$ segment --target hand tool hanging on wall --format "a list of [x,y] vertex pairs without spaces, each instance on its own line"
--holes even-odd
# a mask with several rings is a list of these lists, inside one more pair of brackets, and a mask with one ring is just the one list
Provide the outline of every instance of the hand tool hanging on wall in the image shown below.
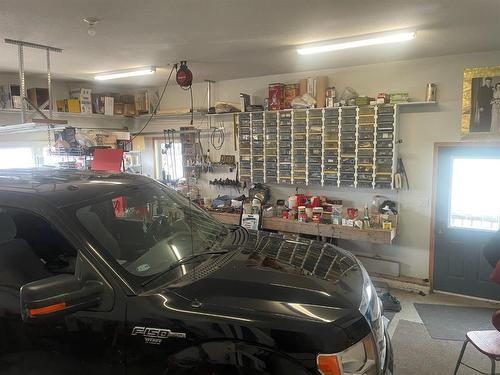
[[403,187],[403,179],[406,184],[406,188],[409,190],[410,187],[406,171],[404,165],[404,164],[401,158],[398,158],[397,165],[397,169],[396,173],[394,177],[394,188],[397,189],[402,189]]

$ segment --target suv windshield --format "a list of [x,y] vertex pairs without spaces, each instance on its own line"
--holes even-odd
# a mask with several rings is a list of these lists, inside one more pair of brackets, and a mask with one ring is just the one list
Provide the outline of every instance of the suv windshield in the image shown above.
[[142,284],[179,265],[180,272],[176,274],[181,276],[187,272],[186,267],[178,262],[191,258],[196,254],[213,251],[215,245],[220,244],[229,231],[225,226],[213,219],[189,200],[173,190],[158,183],[153,183],[135,187],[130,187],[113,196],[95,200],[90,204],[72,209],[73,213],[89,234],[126,272]]

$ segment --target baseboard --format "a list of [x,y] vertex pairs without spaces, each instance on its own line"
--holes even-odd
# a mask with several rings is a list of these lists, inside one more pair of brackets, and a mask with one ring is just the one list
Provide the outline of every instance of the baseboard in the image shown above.
[[402,276],[396,277],[392,276],[373,273],[369,273],[372,280],[386,283],[391,289],[397,289],[417,293],[421,293],[430,294],[430,287],[429,283],[424,281],[425,280],[415,278]]
[[433,293],[459,297],[464,298],[490,303],[495,305],[499,305],[500,304],[500,300],[494,300],[478,297],[471,296],[454,293],[437,290],[433,290]]

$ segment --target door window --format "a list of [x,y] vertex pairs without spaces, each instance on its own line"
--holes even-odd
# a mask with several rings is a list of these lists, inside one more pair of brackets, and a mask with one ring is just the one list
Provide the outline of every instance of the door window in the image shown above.
[[176,181],[183,177],[183,165],[182,144],[178,142],[175,142],[167,144],[161,141],[155,141],[156,173],[156,179],[164,179],[168,181]]
[[452,177],[451,196],[449,216],[449,226],[452,228],[473,229],[478,230],[497,231],[500,227],[500,159],[496,158],[487,159],[469,158],[454,158],[452,161]]

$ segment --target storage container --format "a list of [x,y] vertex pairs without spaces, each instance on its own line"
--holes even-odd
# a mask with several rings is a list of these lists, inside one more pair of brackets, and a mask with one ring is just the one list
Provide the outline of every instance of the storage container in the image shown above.
[[357,172],[360,173],[367,173],[371,174],[373,171],[373,166],[371,165],[362,165],[358,164],[357,167]]
[[356,131],[356,127],[355,125],[343,124],[341,126],[341,134],[348,133],[355,133]]
[[317,134],[321,134],[322,132],[322,126],[320,125],[310,125],[309,128],[309,134],[315,133]]
[[305,142],[307,138],[307,136],[304,132],[304,134],[301,133],[297,134],[295,132],[293,137],[295,142],[299,141],[303,141]]
[[384,148],[391,148],[392,150],[393,144],[392,139],[391,141],[385,140],[377,140],[377,149]]
[[348,141],[352,141],[356,140],[356,133],[354,132],[342,132],[340,136],[341,141],[343,142]]
[[358,113],[359,116],[365,116],[369,115],[373,117],[375,114],[375,108],[371,106],[363,106],[365,107],[360,107]]
[[380,182],[385,183],[391,183],[392,181],[392,174],[379,174],[377,173],[375,177],[375,179],[376,183]]
[[319,156],[320,161],[321,159],[322,152],[321,148],[309,148],[309,157],[310,157],[312,161],[314,158]]
[[309,147],[310,151],[312,149],[317,149],[321,150],[322,144],[321,140],[317,141],[310,141],[309,143]]
[[373,149],[374,147],[374,142],[372,141],[364,141],[362,140],[358,142],[358,148],[361,149]]
[[325,126],[337,126],[339,122],[338,117],[333,117],[331,118],[325,118],[324,121]]
[[357,175],[358,181],[362,180],[366,181],[370,181],[371,182],[373,178],[372,173],[359,173],[359,170],[358,173],[358,177]]
[[282,141],[290,141],[292,140],[291,135],[291,133],[282,133],[280,132],[279,136],[279,140]]
[[323,167],[325,172],[336,172],[338,171],[338,167],[337,164],[328,165],[326,164],[325,163],[324,167]]
[[304,155],[305,157],[306,153],[306,149],[304,148],[305,149],[298,148],[294,148],[294,155]]
[[378,106],[377,110],[379,115],[384,113],[387,114],[393,114],[394,112],[394,107],[389,105],[381,105],[383,106]]
[[355,125],[356,123],[356,118],[354,117],[342,117],[341,122],[342,125]]
[[308,113],[310,118],[313,117],[322,117],[322,109],[309,109],[309,111]]
[[373,124],[375,123],[375,119],[374,116],[359,116],[358,120],[358,124]]
[[294,110],[293,113],[294,119],[306,119],[307,114],[306,110]]
[[358,157],[358,165],[361,164],[370,164],[370,166],[373,162],[373,158],[371,157]]
[[334,117],[338,117],[339,110],[336,108],[334,109],[325,109],[325,114],[323,115],[327,118]]
[[355,116],[356,116],[356,108],[344,108],[340,109],[342,110],[341,115],[342,113],[342,117]]
[[295,125],[294,128],[294,135],[297,134],[301,134],[305,135],[306,133],[306,126],[304,125]]
[[393,156],[392,149],[377,149],[376,153],[377,157],[384,156]]
[[392,140],[392,138],[394,134],[393,132],[389,132],[383,131],[378,130],[377,133],[377,140],[381,139]]
[[358,149],[358,157],[373,157],[373,149]]
[[374,133],[372,132],[361,132],[361,130],[358,134],[358,140],[363,141],[373,141],[374,137]]
[[287,155],[291,155],[291,148],[280,148],[279,151],[280,157],[283,156]]

